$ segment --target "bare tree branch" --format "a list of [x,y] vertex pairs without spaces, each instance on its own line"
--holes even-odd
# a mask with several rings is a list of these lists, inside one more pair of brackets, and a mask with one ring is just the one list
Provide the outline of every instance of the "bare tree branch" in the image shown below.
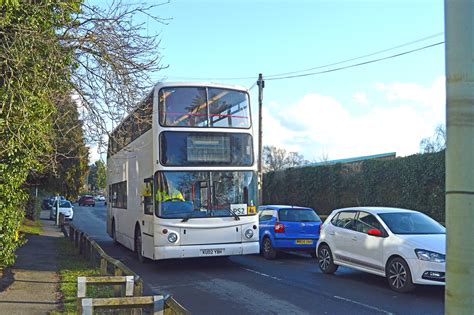
[[152,5],[144,3],[132,4],[126,4],[121,1],[113,1],[107,8],[86,4],[82,5],[82,11],[73,18],[71,22],[60,35],[60,41],[66,49],[73,51],[74,57],[74,67],[71,76],[71,85],[74,92],[79,98],[81,116],[85,123],[85,129],[88,142],[99,143],[103,151],[105,147],[103,137],[109,133],[113,127],[117,126],[126,114],[130,113],[144,95],[156,83],[151,81],[150,76],[162,70],[159,34],[148,35],[145,23],[138,23],[140,16],[150,18],[155,22],[166,25],[168,20],[152,14],[152,10],[169,2],[165,2]]
[[291,167],[300,166],[305,163],[304,157],[302,155],[295,152],[288,152],[284,149],[273,146],[264,146],[263,150],[264,170],[265,172],[276,171]]

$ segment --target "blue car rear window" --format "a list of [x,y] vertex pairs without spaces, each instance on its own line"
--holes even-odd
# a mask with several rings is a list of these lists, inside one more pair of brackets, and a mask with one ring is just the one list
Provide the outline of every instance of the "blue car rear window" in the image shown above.
[[297,209],[292,208],[288,209],[283,209],[279,210],[279,221],[298,222],[321,222],[321,220],[314,210],[312,209]]

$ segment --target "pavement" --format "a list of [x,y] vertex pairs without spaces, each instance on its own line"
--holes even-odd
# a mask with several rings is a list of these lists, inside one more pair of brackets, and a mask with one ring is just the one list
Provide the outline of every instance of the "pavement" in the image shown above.
[[26,244],[17,250],[17,258],[15,263],[12,267],[7,269],[4,277],[0,278],[0,314],[16,315],[17,314],[47,314],[52,311],[58,310],[59,302],[58,285],[59,287],[58,266],[58,257],[57,240],[65,236],[56,225],[55,226],[53,221],[48,220],[49,215],[49,211],[42,211],[40,218],[43,226],[43,232],[39,235],[28,235]]

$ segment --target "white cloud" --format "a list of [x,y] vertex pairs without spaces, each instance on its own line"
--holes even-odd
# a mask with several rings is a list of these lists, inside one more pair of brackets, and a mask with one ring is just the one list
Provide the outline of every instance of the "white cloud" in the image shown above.
[[358,104],[363,105],[368,105],[369,103],[369,101],[366,93],[362,92],[355,92],[357,93],[353,94],[353,98]]
[[409,102],[417,106],[422,107],[429,120],[437,120],[442,119],[444,124],[445,116],[446,93],[445,86],[445,77],[443,76],[436,79],[430,87],[426,87],[413,83],[398,83],[389,84],[377,83],[376,88],[380,91],[385,92],[386,98],[392,102]]
[[368,100],[370,94],[372,100],[379,100],[370,102],[370,106],[364,107],[364,113],[352,113],[346,104],[342,104],[334,97],[310,93],[304,96],[294,104],[279,104],[275,102],[270,103],[268,108],[264,108],[263,122],[264,126],[264,145],[273,145],[302,153],[308,159],[318,160],[326,154],[332,159],[344,158],[391,152],[396,152],[399,157],[419,152],[419,143],[422,138],[432,135],[437,124],[444,123],[445,115],[445,94],[444,77],[440,77],[429,87],[411,83],[394,83],[390,84],[378,83],[369,91],[356,93],[353,98],[360,101]]
[[91,164],[95,162],[101,158],[101,156],[99,152],[98,151],[98,147],[96,146],[90,146],[89,149],[89,164]]

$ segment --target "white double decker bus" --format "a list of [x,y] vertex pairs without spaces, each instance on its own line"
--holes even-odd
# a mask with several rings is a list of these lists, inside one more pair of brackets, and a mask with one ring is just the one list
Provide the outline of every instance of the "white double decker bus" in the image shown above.
[[114,240],[135,251],[140,262],[147,258],[157,260],[164,259],[209,256],[225,256],[259,253],[257,206],[257,159],[253,134],[249,96],[246,89],[229,85],[207,84],[164,83],[156,85],[151,92],[137,107],[112,133],[109,141],[107,164],[107,186],[108,192],[107,215],[107,232]]

